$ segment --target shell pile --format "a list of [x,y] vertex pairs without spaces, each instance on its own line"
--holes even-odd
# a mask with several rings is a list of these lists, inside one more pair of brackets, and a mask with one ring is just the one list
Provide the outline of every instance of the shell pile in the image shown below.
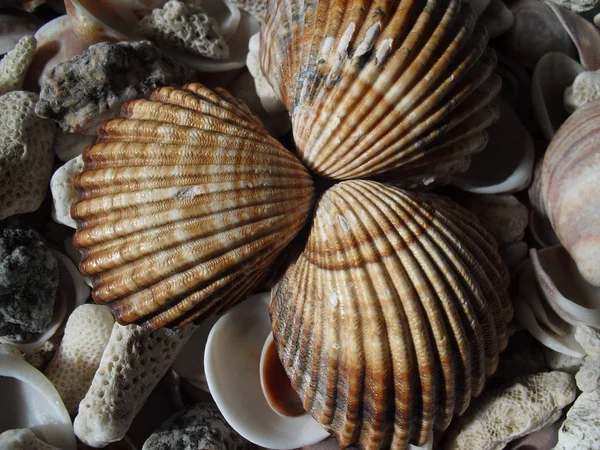
[[[499,108],[490,102],[499,90],[499,79],[491,74],[496,59],[469,6],[457,0],[405,1],[321,1],[281,0],[270,2],[262,32],[261,62],[266,75],[290,111],[299,159],[271,138],[245,105],[223,90],[210,90],[198,84],[156,90],[148,100],[134,100],[123,107],[123,117],[103,124],[97,143],[84,151],[85,170],[73,181],[81,197],[71,210],[78,227],[73,243],[84,253],[79,270],[92,278],[95,302],[109,304],[119,323],[140,323],[147,327],[180,326],[221,312],[243,298],[263,280],[274,262],[307,222],[309,231],[285,256],[292,261],[272,291],[271,318],[279,356],[307,411],[345,447],[405,449],[409,443],[423,445],[435,430],[445,430],[454,414],[462,414],[497,366],[499,352],[507,345],[506,325],[513,313],[507,294],[508,274],[493,239],[470,213],[444,197],[407,191],[375,181],[358,180],[379,175],[409,187],[446,182],[451,173],[468,165],[470,155],[486,144],[485,128],[495,120]],[[334,185],[317,198],[308,169],[331,183],[353,178]]]

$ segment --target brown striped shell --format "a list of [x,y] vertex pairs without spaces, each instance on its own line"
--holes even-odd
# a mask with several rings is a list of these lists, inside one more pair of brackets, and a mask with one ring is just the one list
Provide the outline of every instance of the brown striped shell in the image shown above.
[[486,47],[487,35],[483,27],[476,25],[476,17],[469,5],[459,0],[390,1],[386,0],[332,0],[328,1],[272,0],[269,4],[261,32],[261,66],[271,85],[280,96],[291,114],[295,139],[300,157],[308,169],[322,176],[337,179],[365,178],[380,175],[409,187],[449,181],[450,173],[468,168],[471,154],[482,149],[488,140],[484,129],[498,117],[498,109],[491,101],[500,89],[500,78],[491,74],[496,62],[495,53]]
[[70,212],[78,224],[73,244],[82,251],[81,273],[92,277],[94,301],[109,305],[120,323],[141,323],[147,327],[177,326],[222,311],[247,295],[259,282],[276,257],[301,229],[313,205],[313,185],[310,175],[297,159],[268,134],[244,104],[222,90],[212,91],[198,84],[190,84],[181,89],[158,88],[148,100],[135,100],[123,107],[123,117],[101,125],[98,142],[84,151],[85,170],[73,182],[81,197]]
[[423,445],[435,430],[445,430],[454,414],[463,414],[473,396],[481,392],[486,378],[496,370],[499,353],[507,343],[506,325],[513,315],[507,291],[508,276],[493,239],[470,213],[443,197],[408,192],[371,181],[344,181],[326,191],[317,203],[308,240],[272,291],[271,314],[273,330],[280,358],[307,411],[337,438],[341,448],[356,447],[363,449],[395,448],[404,449],[408,443]]

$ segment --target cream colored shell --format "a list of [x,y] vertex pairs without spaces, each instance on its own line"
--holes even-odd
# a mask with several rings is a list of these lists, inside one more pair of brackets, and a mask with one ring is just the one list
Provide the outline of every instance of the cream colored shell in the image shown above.
[[465,411],[472,397],[481,393],[486,378],[496,370],[499,353],[507,343],[506,325],[512,316],[512,307],[507,293],[508,275],[491,235],[484,230],[473,215],[444,197],[408,192],[371,181],[345,181],[327,190],[317,202],[311,229],[304,249],[297,254],[284,274],[272,291],[271,316],[274,335],[281,360],[307,411],[337,438],[341,448],[358,447],[363,449],[394,448],[403,449],[410,443],[422,446],[435,430],[445,430],[454,414],[460,415]]
[[101,126],[98,143],[84,151],[84,172],[75,178],[74,185],[80,192],[80,201],[72,207],[71,214],[79,226],[73,244],[84,253],[79,271],[92,277],[94,301],[109,304],[119,323],[136,322],[152,328],[185,324],[224,310],[246,296],[260,281],[277,256],[303,226],[313,204],[313,185],[310,175],[295,157],[267,134],[260,122],[242,103],[223,90],[212,91],[199,84],[190,84],[181,89],[158,88],[148,100],[135,100],[123,107],[124,118],[110,121]]
[[336,0],[324,2],[308,2],[296,0],[276,0],[269,3],[261,31],[260,55],[263,72],[288,109],[292,118],[294,136],[301,159],[310,170],[322,176],[337,179],[364,178],[382,174],[406,186],[417,186],[449,181],[449,173],[468,168],[471,154],[481,150],[487,142],[486,128],[498,118],[498,108],[490,102],[500,89],[500,78],[491,74],[496,64],[495,52],[486,48],[487,36],[484,28],[475,24],[476,18],[470,6],[457,0],[429,0],[424,2],[354,1]]

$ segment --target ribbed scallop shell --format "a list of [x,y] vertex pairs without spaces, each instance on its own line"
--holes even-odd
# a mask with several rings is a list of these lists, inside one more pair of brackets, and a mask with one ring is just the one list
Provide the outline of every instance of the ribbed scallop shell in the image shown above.
[[275,0],[270,2],[261,31],[261,66],[270,83],[279,94],[291,114],[294,136],[301,159],[309,169],[322,176],[337,179],[365,178],[391,171],[385,178],[401,181],[406,187],[449,181],[449,173],[468,168],[471,154],[482,149],[488,140],[485,128],[498,118],[498,108],[490,102],[499,91],[501,80],[491,73],[496,63],[494,51],[486,48],[487,35],[483,27],[475,25],[476,17],[469,5],[459,0],[349,0]]
[[96,303],[108,303],[120,323],[137,322],[153,328],[185,324],[195,319],[224,310],[242,298],[257,285],[278,254],[298,232],[309,215],[313,200],[313,187],[310,175],[297,159],[268,134],[244,104],[222,90],[212,91],[197,83],[178,89],[165,87],[156,90],[149,99],[133,101],[123,107],[124,118],[110,121],[101,126],[98,142],[84,151],[85,171],[75,179],[74,185],[80,192],[80,200],[70,211],[79,226],[73,242],[84,254],[79,268],[82,274],[91,276],[94,284],[93,297]]
[[470,213],[443,197],[412,193],[371,181],[345,181],[326,191],[318,201],[307,243],[272,291],[271,319],[279,356],[307,411],[337,438],[341,448],[357,446],[362,449],[403,448],[409,443],[423,445],[434,429],[444,430],[454,414],[463,414],[472,397],[481,393],[486,378],[496,370],[499,353],[507,343],[506,323],[512,318],[512,308],[507,292],[508,276],[493,239]]

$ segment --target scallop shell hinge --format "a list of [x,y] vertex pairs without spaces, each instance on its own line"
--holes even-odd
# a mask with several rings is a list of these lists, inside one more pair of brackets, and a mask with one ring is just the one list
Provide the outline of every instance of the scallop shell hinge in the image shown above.
[[261,32],[260,60],[263,72],[290,112],[299,156],[307,167],[318,175],[339,180],[381,176],[409,187],[448,182],[450,173],[468,168],[471,154],[481,150],[488,143],[485,128],[498,119],[498,107],[490,102],[499,91],[501,82],[498,76],[491,74],[497,62],[494,52],[486,47],[488,38],[484,28],[476,24],[476,17],[470,6],[459,0],[389,1],[345,0],[315,1],[293,0],[274,0],[269,4]]
[[110,121],[101,126],[97,143],[84,151],[85,170],[73,181],[80,198],[70,212],[78,224],[73,244],[82,251],[81,273],[92,277],[94,301],[109,305],[119,323],[138,323],[148,327],[179,326],[224,310],[246,296],[261,280],[281,250],[294,238],[305,222],[313,204],[313,182],[308,172],[294,156],[268,135],[260,122],[245,105],[223,90],[212,91],[199,84],[189,84],[180,89],[166,87],[155,90],[149,99],[135,100],[123,106],[123,118]]
[[513,314],[508,292],[508,275],[492,237],[480,225],[474,216],[451,201],[439,196],[412,193],[371,181],[344,181],[327,190],[317,203],[307,244],[295,258],[272,291],[271,314],[273,331],[281,361],[306,410],[337,438],[340,448],[357,447],[362,449],[405,448],[410,444],[422,445],[431,437],[433,430],[446,430],[452,417],[465,411],[472,397],[481,393],[485,380],[497,367],[499,353],[507,344],[507,324]]

